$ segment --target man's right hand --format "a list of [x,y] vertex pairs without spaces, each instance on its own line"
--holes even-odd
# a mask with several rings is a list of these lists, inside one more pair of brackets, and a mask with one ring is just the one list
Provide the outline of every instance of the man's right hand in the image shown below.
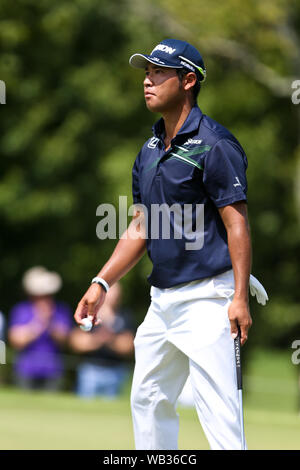
[[75,321],[80,325],[83,319],[89,316],[93,317],[93,325],[97,325],[101,323],[101,318],[97,316],[100,309],[104,302],[106,293],[103,287],[96,283],[93,283],[89,288],[78,304],[77,308],[74,315]]

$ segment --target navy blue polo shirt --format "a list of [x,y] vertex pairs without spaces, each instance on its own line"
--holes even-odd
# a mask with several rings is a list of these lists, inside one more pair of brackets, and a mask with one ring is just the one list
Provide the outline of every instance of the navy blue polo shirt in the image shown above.
[[[165,132],[163,118],[152,127],[154,136],[145,142],[134,163],[132,174],[133,203],[144,205],[147,224],[147,251],[154,268],[148,278],[151,285],[162,288],[172,287],[184,283],[213,276],[232,268],[228,247],[226,230],[217,209],[239,201],[246,201],[247,183],[246,176],[247,158],[239,142],[226,128],[207,116],[195,104],[183,125],[171,143],[171,147],[165,152],[164,139]],[[169,220],[169,227],[164,226],[165,220]]]

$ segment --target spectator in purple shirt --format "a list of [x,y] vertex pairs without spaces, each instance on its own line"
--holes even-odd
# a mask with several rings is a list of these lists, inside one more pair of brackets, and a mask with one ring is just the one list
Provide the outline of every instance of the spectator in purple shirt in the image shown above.
[[72,326],[72,319],[71,312],[67,306],[54,300],[53,295],[61,288],[62,282],[60,276],[56,273],[47,271],[44,267],[33,267],[26,272],[23,278],[23,287],[28,296],[28,300],[17,304],[12,309],[9,320],[8,338],[11,344],[18,352],[14,366],[14,370],[16,382],[21,388],[33,389],[57,390],[60,386],[63,370],[63,365],[60,353],[60,349],[66,341]]

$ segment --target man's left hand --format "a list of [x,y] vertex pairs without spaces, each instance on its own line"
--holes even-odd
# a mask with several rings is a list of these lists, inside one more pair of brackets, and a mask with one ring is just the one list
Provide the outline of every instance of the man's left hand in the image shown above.
[[236,298],[234,298],[228,309],[228,315],[231,327],[231,334],[234,340],[238,334],[238,326],[240,327],[241,335],[241,345],[245,344],[247,340],[248,336],[248,331],[252,324],[252,321],[249,308],[249,304],[247,300],[243,300]]

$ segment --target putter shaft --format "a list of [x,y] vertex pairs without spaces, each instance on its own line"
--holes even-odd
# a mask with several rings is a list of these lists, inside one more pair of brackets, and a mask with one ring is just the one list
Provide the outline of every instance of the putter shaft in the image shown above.
[[241,352],[240,333],[240,329],[238,326],[238,336],[235,338],[234,343],[235,358],[236,366],[237,382],[237,386],[239,398],[239,410],[240,418],[241,438],[241,450],[245,450],[245,442],[244,423],[243,410],[242,387],[242,377],[241,356]]

